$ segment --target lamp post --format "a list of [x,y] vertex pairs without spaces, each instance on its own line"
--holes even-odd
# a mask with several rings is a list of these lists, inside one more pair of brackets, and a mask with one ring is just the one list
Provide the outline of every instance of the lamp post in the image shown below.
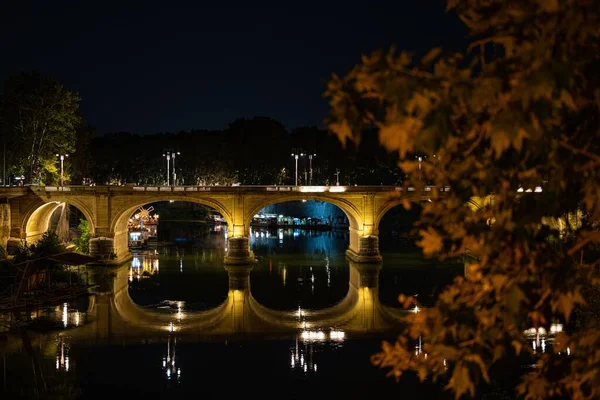
[[169,186],[170,184],[170,166],[171,154],[171,150],[166,150],[164,154],[163,152],[163,157],[166,157],[167,163],[166,181],[166,185]]
[[67,156],[68,158],[68,154],[56,154],[60,161],[60,185],[61,187],[64,186],[64,160]]
[[339,186],[339,178],[340,170],[338,169],[336,169],[336,174],[335,172],[336,178],[336,186]]
[[177,186],[177,178],[175,164],[175,160],[177,155],[181,155],[179,151],[172,153],[173,167],[173,186]]
[[293,148],[292,151],[292,155],[295,159],[295,186],[298,186],[298,158],[304,156],[304,153],[302,153],[302,149],[298,148]]
[[176,186],[177,181],[176,179],[176,175],[175,162],[176,156],[182,154],[178,151],[175,151],[171,149],[165,149],[162,157],[166,157],[167,163],[167,177],[166,184],[167,186],[171,185],[171,170],[170,166],[171,160],[173,161],[172,172],[172,186]]
[[316,153],[312,152],[314,153],[312,153],[308,155],[309,159],[309,175],[310,173],[309,185],[313,186],[312,185],[312,179],[313,175],[312,162],[313,156],[316,156]]

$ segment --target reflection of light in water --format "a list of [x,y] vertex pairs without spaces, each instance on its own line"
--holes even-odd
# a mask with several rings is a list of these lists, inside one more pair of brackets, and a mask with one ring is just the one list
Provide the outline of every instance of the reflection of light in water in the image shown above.
[[177,312],[177,317],[178,321],[180,321],[182,320],[184,316],[183,311],[183,303],[182,301],[178,301],[177,304],[178,311]]
[[[300,347],[298,342],[298,338],[296,336],[295,347],[291,349],[291,361],[290,366],[293,370],[297,368],[305,373],[310,372],[317,372],[317,364],[313,362],[313,349],[312,344],[305,344],[304,349]],[[306,359],[305,357],[305,353],[308,353]]]
[[327,282],[327,287],[330,287],[330,278],[331,280],[330,272],[330,268],[329,257],[325,257],[326,263]]
[[139,268],[141,266],[141,262],[138,256],[136,256],[132,259],[131,266],[134,268]]
[[56,370],[64,369],[65,371],[69,371],[70,364],[69,359],[69,346],[65,342],[65,338],[61,335],[58,339],[58,350],[56,358]]
[[417,343],[415,347],[415,355],[417,355],[421,354],[422,350],[422,339],[420,335]]
[[179,381],[181,374],[181,368],[176,368],[176,338],[172,338],[170,334],[167,343],[167,353],[163,356],[162,361],[162,366],[168,379],[175,377]]
[[180,273],[183,273],[183,258],[180,258]]
[[62,320],[64,328],[66,328],[68,324],[68,306],[66,302],[64,304],[63,302],[62,319]]
[[75,312],[75,326],[79,326],[80,324],[80,314],[77,310],[77,312]]
[[[550,343],[554,340],[554,336],[558,333],[563,332],[563,325],[559,323],[552,323],[548,331],[544,327],[534,328],[527,329],[524,333],[531,341],[532,350],[534,354],[537,353],[538,349],[542,352],[546,352],[546,346],[547,342]],[[570,350],[571,349],[567,348],[567,355],[570,355]]]
[[278,235],[279,243],[282,244],[283,242],[284,235],[283,233],[283,229],[278,229]]
[[285,286],[286,285],[287,271],[285,264],[283,267],[282,274],[283,285]]

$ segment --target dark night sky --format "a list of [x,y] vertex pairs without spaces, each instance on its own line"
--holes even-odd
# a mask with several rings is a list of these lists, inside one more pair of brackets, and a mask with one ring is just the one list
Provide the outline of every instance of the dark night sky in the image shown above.
[[321,96],[331,72],[342,75],[360,60],[360,55],[395,43],[400,48],[420,53],[435,45],[454,47],[462,45],[466,31],[455,15],[446,13],[444,0],[409,0],[380,2],[349,2],[337,3],[279,2],[277,6],[246,1],[244,6],[226,2],[192,2],[160,1],[110,3],[106,1],[3,1],[0,7],[0,81],[22,70],[36,69],[57,79],[71,89],[79,91],[82,97],[81,110],[87,120],[101,134],[118,131],[149,133],[198,129],[222,129],[238,117],[268,116],[279,120],[289,128],[310,125],[321,125],[327,113],[327,100]]

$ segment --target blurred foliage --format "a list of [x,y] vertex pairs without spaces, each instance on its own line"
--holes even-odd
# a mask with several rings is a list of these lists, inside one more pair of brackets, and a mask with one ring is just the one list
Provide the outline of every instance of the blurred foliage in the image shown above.
[[[332,76],[327,93],[331,107],[329,125],[343,143],[361,143],[365,132],[375,128],[383,145],[400,156],[400,166],[409,175],[404,184],[421,189],[425,183],[451,188],[442,201],[439,191],[431,191],[432,202],[425,203],[417,233],[421,239],[418,243],[426,255],[446,259],[469,253],[475,258],[465,273],[444,290],[434,306],[406,316],[407,327],[393,344],[385,342],[382,351],[371,360],[397,378],[410,369],[422,379],[444,379],[457,398],[466,395],[474,396],[478,382],[490,381],[489,370],[500,361],[526,354],[535,358],[536,368],[524,373],[516,393],[526,399],[570,398],[591,399],[600,398],[600,333],[597,320],[587,316],[598,305],[598,254],[592,251],[600,239],[600,73],[600,2],[585,0],[449,0],[447,9],[455,12],[468,27],[473,43],[463,52],[447,53],[436,47],[417,61],[408,52],[378,51],[368,56],[344,77]],[[552,322],[562,323],[567,329],[556,336],[552,351],[536,355],[524,334],[525,329],[543,327],[548,331]],[[472,198],[492,195],[491,200],[474,210],[464,205]],[[399,299],[406,307],[415,303],[413,297],[401,295]],[[415,355],[414,340],[423,339],[423,352]],[[581,221],[570,223],[579,214]]]

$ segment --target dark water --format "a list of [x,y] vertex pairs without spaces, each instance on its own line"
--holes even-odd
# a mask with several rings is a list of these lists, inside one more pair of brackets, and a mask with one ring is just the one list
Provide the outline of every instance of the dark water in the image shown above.
[[[450,398],[442,389],[443,384],[419,383],[414,376],[406,376],[398,383],[370,364],[369,357],[379,349],[382,339],[394,339],[394,334],[354,334],[334,339],[312,341],[297,336],[254,338],[222,338],[200,341],[167,332],[160,337],[115,338],[100,342],[94,340],[98,332],[91,332],[86,340],[71,341],[69,336],[88,323],[88,303],[87,299],[42,311],[37,317],[41,333],[31,332],[20,336],[6,335],[0,362],[2,398],[61,398],[104,399],[117,396],[124,398],[238,398],[242,397],[290,399],[309,398],[366,398],[377,395],[389,395],[409,399]],[[348,232],[316,232],[293,230],[252,230],[251,246],[259,261],[250,274],[251,293],[260,304],[275,310],[323,309],[340,302],[349,290],[349,265],[343,253],[348,246]],[[174,309],[177,304],[188,312],[209,310],[224,302],[228,294],[228,276],[222,264],[226,243],[226,231],[212,228],[197,228],[193,235],[151,252],[138,254],[132,262],[129,293],[135,304],[154,309]],[[383,264],[379,276],[379,299],[382,304],[396,307],[399,292],[416,294],[423,304],[431,302],[439,290],[464,270],[461,264],[441,264],[424,260],[417,254],[393,241],[381,241]]]

